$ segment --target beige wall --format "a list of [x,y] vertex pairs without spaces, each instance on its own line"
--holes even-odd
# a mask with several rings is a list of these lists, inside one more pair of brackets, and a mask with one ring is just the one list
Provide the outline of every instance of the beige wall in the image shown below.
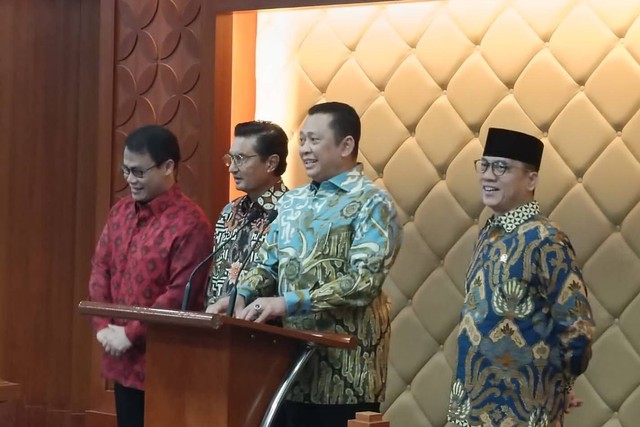
[[286,179],[290,185],[307,181],[297,161],[297,131],[309,106],[323,100],[340,100],[353,104],[362,117],[364,128],[360,157],[369,176],[391,193],[401,214],[406,240],[385,287],[393,302],[393,334],[386,416],[397,427],[444,426],[455,351],[456,324],[463,295],[464,274],[478,227],[488,215],[481,203],[471,161],[479,157],[488,126],[512,127],[539,136],[546,144],[538,196],[544,211],[570,234],[583,267],[598,325],[591,368],[575,385],[586,405],[569,418],[568,427],[615,426],[634,427],[640,425],[640,117],[640,0],[537,0],[467,1],[403,3],[379,6],[260,13],[257,46],[257,96],[256,117],[280,122],[292,136],[292,168]]

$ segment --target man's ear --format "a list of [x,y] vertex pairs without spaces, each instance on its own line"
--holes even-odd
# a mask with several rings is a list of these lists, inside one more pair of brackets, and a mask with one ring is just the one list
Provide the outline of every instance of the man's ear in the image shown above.
[[529,171],[528,174],[528,179],[527,188],[529,191],[533,191],[536,189],[538,182],[539,175],[537,171]]
[[355,142],[354,138],[350,135],[347,135],[340,143],[342,148],[341,151],[341,156],[344,157],[350,157],[354,154],[352,154],[355,149]]
[[276,170],[279,164],[280,160],[280,156],[277,154],[273,154],[268,157],[266,164],[267,162],[267,172],[272,173]]
[[174,174],[176,167],[175,161],[173,159],[169,159],[159,166],[162,170],[164,175],[167,176]]

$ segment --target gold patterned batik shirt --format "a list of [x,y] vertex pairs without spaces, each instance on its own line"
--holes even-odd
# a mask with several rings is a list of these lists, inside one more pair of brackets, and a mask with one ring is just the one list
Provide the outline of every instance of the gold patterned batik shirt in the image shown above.
[[534,201],[500,216],[491,217],[480,233],[466,279],[466,296],[462,310],[458,339],[458,361],[450,399],[448,421],[464,427],[550,427],[561,424],[568,393],[575,378],[586,369],[591,353],[591,340],[594,324],[581,272],[576,263],[574,251],[568,238],[557,226],[539,214],[538,204]]
[[288,310],[282,325],[290,328],[355,335],[358,349],[352,351],[322,347],[317,350],[292,386],[288,400],[319,404],[349,404],[383,401],[386,381],[388,347],[390,335],[389,302],[381,287],[399,247],[400,231],[393,204],[387,193],[375,186],[363,173],[359,166],[321,183],[315,183],[289,191],[282,199],[278,207],[279,215],[271,227],[251,269],[243,279],[238,292],[249,302],[259,296],[284,296]]

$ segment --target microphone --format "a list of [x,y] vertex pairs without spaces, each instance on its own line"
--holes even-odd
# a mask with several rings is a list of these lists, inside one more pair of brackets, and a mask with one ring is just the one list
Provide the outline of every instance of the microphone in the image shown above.
[[233,316],[235,308],[237,296],[237,282],[239,278],[241,273],[245,267],[259,243],[262,243],[262,237],[270,224],[277,218],[278,214],[277,210],[272,210],[269,214],[267,218],[265,226],[261,230],[258,237],[252,246],[251,249],[243,261],[239,269],[235,279],[231,286],[231,290],[230,295],[229,304],[227,308],[227,315],[231,317]]
[[232,232],[231,235],[220,244],[192,270],[186,284],[181,307],[183,311],[187,310],[190,298],[191,288],[191,284],[193,277],[197,271],[213,257],[232,240],[236,238],[239,231],[250,224],[260,216],[260,212],[257,210],[252,210],[243,223]]

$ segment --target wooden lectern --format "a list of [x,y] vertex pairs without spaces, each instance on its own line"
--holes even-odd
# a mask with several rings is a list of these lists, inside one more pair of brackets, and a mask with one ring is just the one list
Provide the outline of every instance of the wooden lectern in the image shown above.
[[118,305],[84,301],[78,306],[81,314],[100,317],[140,320],[147,325],[146,360],[145,427],[268,427],[291,382],[318,345],[352,349],[357,345],[352,336],[294,330],[205,313]]

